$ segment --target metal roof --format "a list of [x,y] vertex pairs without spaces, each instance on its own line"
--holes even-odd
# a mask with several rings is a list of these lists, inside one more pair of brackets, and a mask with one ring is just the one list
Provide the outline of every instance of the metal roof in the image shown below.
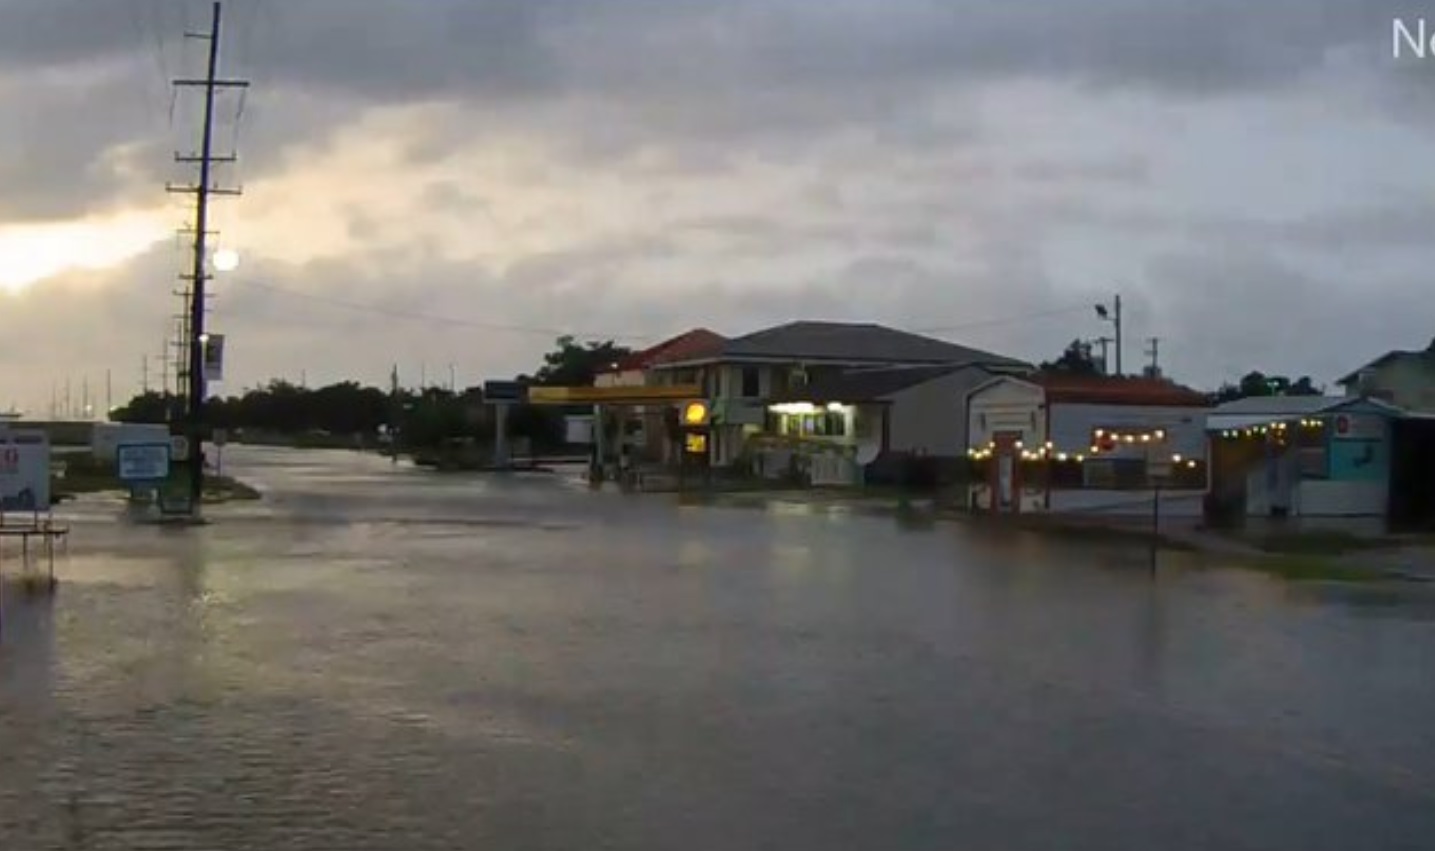
[[[1027,367],[1025,363],[1015,359],[941,340],[872,323],[852,323],[817,321],[797,321],[762,330],[730,340],[712,355],[691,362],[728,360],[758,362],[768,361],[787,362],[912,365],[933,364],[986,364]],[[669,367],[680,362],[668,362]]]
[[1277,396],[1273,397],[1247,397],[1223,404],[1212,410],[1206,417],[1206,431],[1250,428],[1280,421],[1325,415],[1350,408],[1364,407],[1394,418],[1403,418],[1408,415],[1403,409],[1377,399],[1358,396]]
[[1228,415],[1266,415],[1266,422],[1273,416],[1297,416],[1314,414],[1350,402],[1359,401],[1359,397],[1316,395],[1318,396],[1264,396],[1246,397],[1228,402],[1215,407],[1211,412],[1211,416]]

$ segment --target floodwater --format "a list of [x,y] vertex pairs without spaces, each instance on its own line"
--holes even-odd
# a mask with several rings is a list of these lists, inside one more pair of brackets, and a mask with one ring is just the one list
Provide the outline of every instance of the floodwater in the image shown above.
[[1435,848],[1435,616],[1426,597],[1303,589],[1245,571],[1183,569],[1171,555],[1153,582],[1141,553],[942,525],[924,527],[792,502],[761,510],[679,505],[670,497],[596,493],[563,477],[437,477],[361,455],[230,449],[225,465],[268,491],[264,503],[217,508],[211,527],[177,531],[124,524],[117,504],[80,505],[58,596],[48,603],[8,598],[0,660],[0,849],[419,851],[426,849],[782,849],[1359,849]]

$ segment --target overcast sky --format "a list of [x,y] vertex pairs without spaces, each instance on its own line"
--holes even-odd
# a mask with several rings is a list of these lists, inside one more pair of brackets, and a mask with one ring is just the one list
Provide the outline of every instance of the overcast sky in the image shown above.
[[[395,362],[404,380],[470,383],[530,369],[562,331],[641,345],[699,325],[733,335],[798,318],[877,321],[1032,360],[1055,356],[1070,339],[1108,334],[1090,307],[1120,291],[1126,306],[1126,366],[1142,361],[1146,337],[1159,337],[1162,367],[1176,379],[1206,387],[1254,368],[1331,380],[1389,348],[1423,348],[1435,333],[1435,59],[1392,57],[1392,18],[1416,22],[1422,4],[1363,0],[227,0],[222,67],[253,89],[220,97],[218,148],[240,156],[219,178],[245,195],[217,202],[218,245],[241,252],[241,268],[216,281],[211,326],[229,336],[226,393],[275,377],[382,382]],[[167,77],[200,75],[204,45],[181,34],[206,27],[209,4],[174,0],[0,0],[0,402],[46,412],[53,388],[102,406],[108,369],[116,403],[138,390],[145,357],[153,383],[186,254],[174,231],[193,219],[163,184],[188,178],[171,155],[196,149],[199,103],[191,92],[172,99]]]

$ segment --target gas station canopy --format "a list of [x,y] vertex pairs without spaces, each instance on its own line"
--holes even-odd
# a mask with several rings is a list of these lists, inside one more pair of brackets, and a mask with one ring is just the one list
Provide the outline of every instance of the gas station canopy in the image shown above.
[[556,387],[529,387],[527,400],[530,404],[545,405],[600,404],[625,405],[635,405],[672,402],[687,402],[705,397],[700,385],[675,385],[671,386]]

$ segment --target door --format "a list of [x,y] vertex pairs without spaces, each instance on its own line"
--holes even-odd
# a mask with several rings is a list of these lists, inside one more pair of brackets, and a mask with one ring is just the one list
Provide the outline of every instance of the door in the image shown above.
[[992,494],[991,506],[993,511],[1001,513],[1015,513],[1020,511],[1020,477],[1019,454],[1020,433],[998,433],[993,436],[993,465],[991,486]]

